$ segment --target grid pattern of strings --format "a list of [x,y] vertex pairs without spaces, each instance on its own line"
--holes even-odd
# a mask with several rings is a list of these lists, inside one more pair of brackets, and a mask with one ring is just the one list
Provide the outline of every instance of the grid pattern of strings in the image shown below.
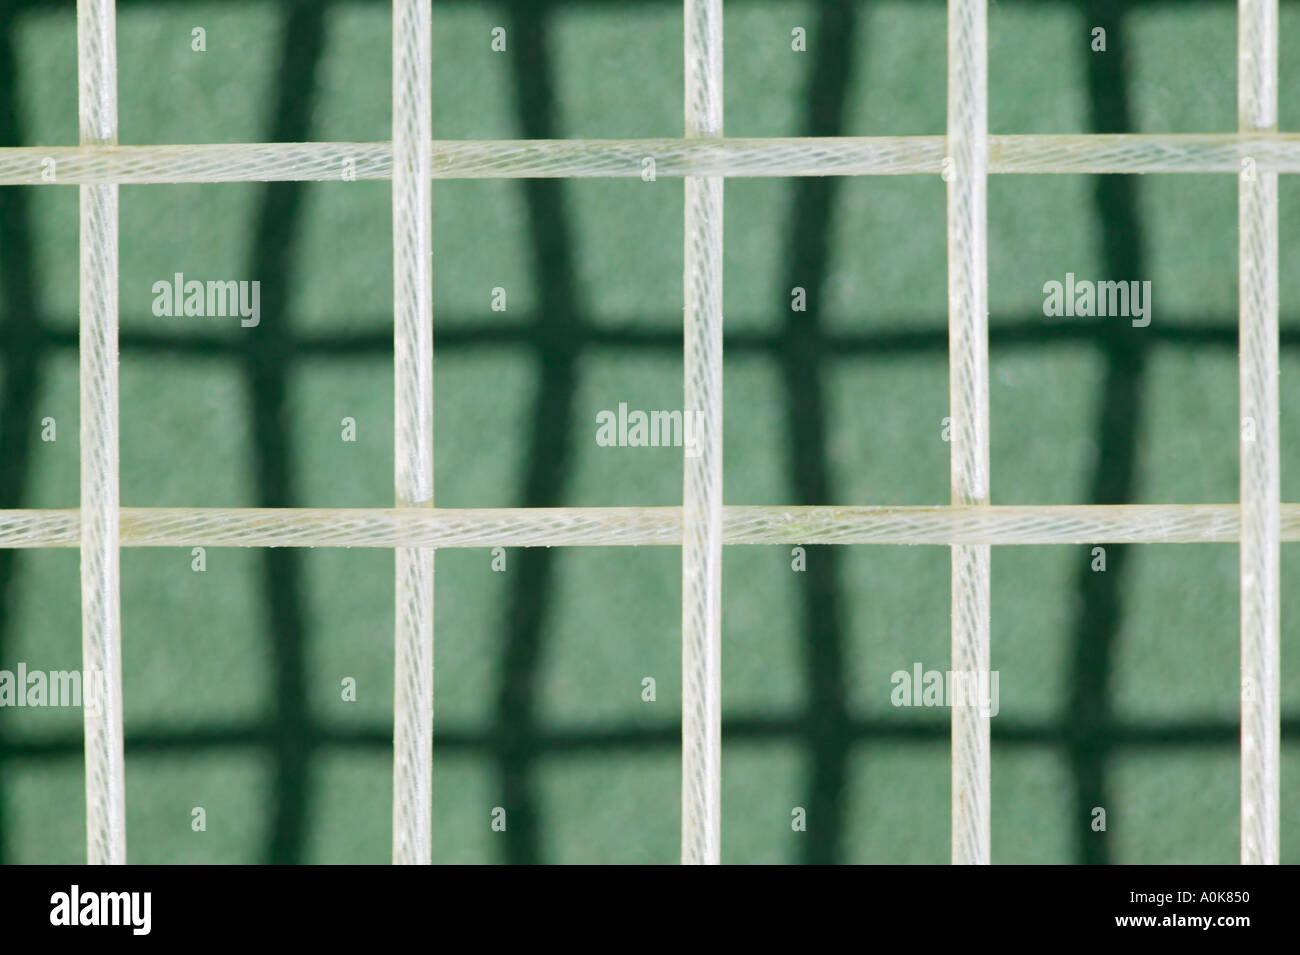
[[[394,862],[429,862],[431,841],[433,552],[438,547],[682,544],[684,596],[683,862],[720,861],[720,710],[719,661],[721,544],[937,544],[953,547],[953,666],[989,667],[988,547],[996,544],[1241,541],[1242,649],[1242,862],[1275,863],[1279,858],[1279,543],[1300,538],[1300,506],[1279,503],[1277,174],[1300,172],[1300,135],[1277,133],[1277,0],[1239,0],[1239,134],[987,136],[986,0],[949,0],[949,136],[724,140],[721,123],[722,0],[685,0],[686,134],[682,139],[538,141],[435,141],[430,116],[430,0],[394,0],[394,143],[285,143],[117,147],[114,0],[77,0],[81,146],[0,148],[0,185],[44,183],[45,159],[56,160],[59,183],[81,187],[81,402],[82,493],[80,510],[0,510],[0,547],[81,547],[84,667],[104,672],[106,705],[85,720],[88,861],[119,864],[126,861],[118,550],[120,546],[370,546],[397,550]],[[277,509],[121,508],[118,495],[117,314],[117,189],[120,184],[341,179],[393,179],[394,205],[397,507],[390,509]],[[703,412],[705,455],[685,463],[683,508],[438,509],[433,507],[430,182],[443,178],[637,177],[651,156],[658,176],[686,178],[686,406]],[[989,173],[1178,173],[1238,174],[1240,199],[1241,409],[1254,431],[1242,430],[1241,505],[1008,507],[989,504],[984,186]],[[954,437],[952,505],[934,507],[724,507],[721,502],[721,221],[724,177],[949,174],[950,327]],[[953,862],[989,862],[988,720],[953,708]]]

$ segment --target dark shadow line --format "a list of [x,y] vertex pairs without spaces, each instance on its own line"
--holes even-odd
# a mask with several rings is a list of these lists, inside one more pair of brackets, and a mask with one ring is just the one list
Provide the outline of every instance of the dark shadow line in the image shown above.
[[[528,433],[527,470],[522,482],[520,507],[546,507],[561,504],[570,466],[577,364],[584,332],[575,317],[579,311],[574,282],[573,243],[563,180],[523,180],[535,280],[542,306],[530,330],[539,377]],[[508,837],[500,840],[505,861],[516,865],[543,862],[542,836],[533,769],[536,752],[538,672],[553,589],[555,554],[548,548],[530,548],[514,557],[494,729],[503,802],[508,814]],[[557,137],[548,17],[534,4],[513,9],[509,33],[515,45],[512,60],[516,108],[523,135],[528,138]]]
[[[1077,599],[1071,644],[1073,681],[1062,721],[1068,732],[1070,762],[1074,777],[1074,809],[1068,828],[1074,833],[1077,858],[1083,864],[1109,864],[1110,839],[1090,827],[1094,807],[1113,809],[1107,769],[1112,743],[1111,680],[1116,642],[1123,619],[1121,587],[1132,548],[1120,544],[1107,548],[1107,573],[1092,573],[1090,561],[1080,558],[1076,581]],[[1133,502],[1137,480],[1137,423],[1140,419],[1148,339],[1136,328],[1107,324],[1102,341],[1106,367],[1097,412],[1096,435],[1097,457],[1087,500],[1094,504],[1120,504]],[[1111,0],[1095,0],[1085,8],[1085,23],[1107,25],[1110,49],[1105,57],[1087,54],[1086,79],[1092,132],[1099,133],[1128,132],[1132,127],[1128,94],[1129,81],[1124,6]],[[1114,279],[1140,278],[1146,275],[1141,226],[1136,214],[1137,190],[1133,177],[1097,176],[1093,192],[1101,226],[1105,274]]]
[[[794,286],[806,290],[806,312],[785,311],[778,353],[788,412],[786,457],[798,505],[834,499],[827,463],[827,426],[822,377],[829,351],[822,333],[822,300],[827,277],[830,238],[839,178],[798,179],[790,212],[793,225],[786,257],[790,267],[776,301],[789,302]],[[844,624],[840,587],[841,553],[834,547],[807,547],[808,572],[799,575],[805,676],[808,697],[805,742],[811,754],[806,833],[801,843],[803,862],[810,864],[833,864],[841,861],[846,804],[847,766],[852,742],[848,732]],[[845,104],[854,58],[857,12],[848,0],[824,0],[819,6],[815,58],[807,91],[805,136],[836,136],[843,132]]]
[[[654,727],[623,725],[596,730],[562,729],[535,736],[536,757],[643,750],[653,748],[680,749],[681,740],[680,720]],[[145,727],[127,734],[127,745],[139,756],[268,746],[270,740],[265,722],[218,725],[207,724],[179,730],[168,726]],[[1239,746],[1240,726],[1235,720],[1198,719],[1189,721],[1148,724],[1113,722],[1109,728],[1114,749],[1222,748]],[[876,718],[856,718],[846,722],[846,732],[855,744],[914,743],[947,746],[952,728],[948,719],[928,717],[909,723]],[[723,743],[770,743],[779,740],[803,741],[809,728],[804,719],[745,714],[724,719]],[[1001,745],[1059,748],[1072,734],[1068,723],[1013,722],[994,717],[991,737]],[[356,727],[317,727],[317,745],[380,750],[392,749],[392,726],[388,723]],[[78,731],[51,738],[15,740],[9,745],[10,758],[29,760],[72,759],[83,755],[83,737]],[[438,729],[440,750],[486,755],[495,752],[499,743],[495,732],[453,727]],[[1300,747],[1300,717],[1299,713],[1282,717],[1283,746]]]
[[[244,330],[243,359],[252,436],[259,504],[268,507],[292,506],[296,500],[285,357],[291,353],[290,290],[305,190],[302,183],[266,183],[247,270],[249,279],[262,281],[261,324]],[[270,637],[273,641],[274,708],[267,718],[267,738],[274,754],[273,806],[266,862],[293,865],[303,859],[309,805],[311,758],[316,736],[310,724],[304,671],[305,605],[301,551],[275,548],[263,550],[263,593]],[[316,91],[316,75],[325,43],[324,7],[315,0],[287,0],[275,94],[269,113],[268,138],[278,141],[307,141]]]
[[[41,283],[32,249],[34,238],[28,190],[0,188],[0,287],[3,291],[3,375],[0,398],[0,507],[22,508],[27,498],[35,433],[38,426],[36,402],[42,380],[47,350],[43,337],[43,323],[37,291]],[[14,24],[11,7],[0,6],[0,146],[20,145],[24,140],[18,92],[18,64],[13,40]],[[16,575],[21,558],[15,551],[0,552],[0,660],[4,660],[4,651],[13,625]],[[4,792],[0,789],[0,865],[8,859]],[[0,762],[8,748],[0,726]]]
[[[872,315],[870,321],[886,330],[860,332],[822,329],[825,361],[848,357],[882,357],[929,352],[946,354],[949,340],[946,327],[888,331],[892,318]],[[392,361],[392,335],[388,329],[374,331],[305,333],[285,342],[279,359],[286,362],[308,358],[352,360],[369,359]],[[1046,319],[1032,314],[1005,320],[989,327],[990,345],[1004,349],[1096,344],[1104,348],[1107,334],[1098,323],[1042,324]],[[508,326],[482,326],[469,315],[439,316],[438,345],[439,351],[469,348],[533,348],[541,314],[527,313]],[[581,337],[581,347],[681,352],[681,332],[665,327],[669,317],[643,319],[638,325],[602,329],[588,316],[573,316],[568,321]],[[244,355],[246,346],[238,340],[212,334],[186,335],[129,330],[120,336],[122,354],[170,354],[189,358],[223,360]],[[1186,316],[1186,324],[1173,326],[1157,323],[1132,332],[1146,337],[1148,347],[1167,346],[1209,347],[1238,350],[1238,327],[1215,316]],[[782,328],[771,331],[725,331],[724,344],[726,353],[781,355],[789,332]],[[62,328],[41,327],[41,344],[54,348],[77,349],[79,336],[64,323]],[[1300,321],[1298,317],[1281,330],[1280,343],[1283,348],[1300,348]],[[736,323],[745,324],[743,316],[735,316]]]

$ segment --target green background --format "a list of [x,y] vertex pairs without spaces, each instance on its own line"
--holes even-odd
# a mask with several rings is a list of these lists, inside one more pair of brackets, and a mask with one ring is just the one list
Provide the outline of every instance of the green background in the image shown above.
[[[121,189],[121,498],[127,506],[385,506],[393,503],[391,198],[388,182],[127,186]],[[188,549],[126,549],[121,560],[129,857],[132,862],[384,862],[390,859],[393,554],[382,550],[208,550],[206,573],[192,573]],[[1007,504],[1231,502],[1237,498],[1236,188],[1233,176],[1062,176],[993,177],[988,200],[993,502]],[[675,505],[682,499],[680,450],[598,448],[594,415],[603,409],[681,407],[682,182],[681,180],[436,182],[433,189],[437,503],[447,506]],[[1238,857],[1238,571],[1235,545],[1107,547],[1107,572],[1091,572],[1089,547],[998,548],[993,556],[993,666],[1001,672],[1001,710],[992,723],[994,862],[1235,862]],[[487,549],[441,552],[437,559],[434,857],[439,862],[676,862],[679,851],[680,566],[678,548],[509,550],[506,573],[493,573]],[[725,498],[729,504],[934,504],[948,501],[945,195],[940,177],[728,181],[726,188]],[[790,547],[730,547],[724,557],[724,862],[946,862],[949,856],[949,743],[946,710],[891,707],[891,672],[949,666],[948,552],[940,547],[808,548],[806,573],[792,573]],[[386,2],[119,2],[120,141],[124,144],[389,139],[392,11]],[[434,3],[434,127],[437,138],[644,137],[682,134],[682,5],[662,0]],[[1235,130],[1235,3],[1000,2],[989,9],[991,132],[1206,132]],[[733,136],[941,134],[945,127],[945,8],[942,2],[726,2],[726,131]],[[77,189],[0,187],[0,508],[78,506]],[[85,859],[80,710],[0,709],[0,861],[69,863]],[[0,145],[72,145],[77,139],[76,23],[71,3],[0,1]],[[78,554],[0,551],[0,668],[69,669],[80,666]],[[1300,502],[1300,222],[1294,176],[1281,183],[1283,500]],[[1153,323],[1043,317],[1041,286],[1065,276],[1152,281]],[[261,280],[263,321],[153,317],[151,284],[179,270],[191,278]],[[1300,861],[1300,638],[1289,599],[1283,606],[1283,861]],[[1300,4],[1284,0],[1281,21],[1281,129],[1300,129]],[[1300,580],[1295,544],[1284,546],[1283,590]],[[807,289],[808,311],[789,311],[791,287]],[[340,441],[342,417],[357,419],[357,443]],[[1090,831],[1092,806],[1107,809],[1107,832]],[[1107,52],[1090,52],[1092,27],[1107,29]],[[507,28],[507,52],[489,49],[494,26]],[[57,441],[39,440],[43,417],[57,419]],[[342,678],[357,679],[358,701],[341,701]],[[807,832],[791,831],[792,808],[807,809]],[[190,50],[193,27],[206,29],[207,53]],[[507,831],[489,829],[495,806],[507,808]],[[790,50],[795,26],[807,30],[807,53]],[[643,677],[657,679],[657,701],[641,701]],[[505,313],[489,307],[496,286],[509,294]]]

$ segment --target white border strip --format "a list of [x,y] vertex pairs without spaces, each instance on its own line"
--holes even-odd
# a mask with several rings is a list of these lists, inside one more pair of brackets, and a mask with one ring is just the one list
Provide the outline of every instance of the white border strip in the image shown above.
[[[1279,864],[1280,854],[1280,532],[1278,261],[1278,181],[1276,172],[1261,171],[1256,163],[1246,165],[1239,176],[1240,411],[1242,418],[1240,454],[1241,542],[1240,546],[1241,668],[1241,860],[1243,864]],[[1276,0],[1239,0],[1238,91],[1239,128],[1244,133],[1269,132],[1276,128],[1278,86],[1278,10]]]
[[[723,178],[689,176],[684,181],[684,409],[699,418],[699,455],[685,457],[682,517],[682,640],[683,716],[681,856],[682,864],[719,864],[721,819],[721,609],[723,418],[722,355]],[[685,130],[689,140],[714,138],[722,136],[723,33],[721,0],[684,0]]]
[[[431,196],[431,0],[393,0],[393,185],[394,289],[395,491],[397,507],[433,507],[433,459],[432,219]],[[395,555],[395,633],[393,863],[398,864],[430,864],[432,860],[432,756],[434,653],[434,550],[398,548]]]
[[[126,830],[122,706],[119,536],[118,235],[118,186],[104,183],[80,187],[80,379],[81,582],[83,670],[103,675],[104,704],[96,710],[84,713],[87,859],[89,864],[126,864]],[[78,0],[77,17],[80,138],[83,143],[113,143],[117,136],[115,21],[115,0]]]
[[[987,33],[985,0],[950,0],[948,11],[948,149],[952,162],[948,185],[948,265],[951,444],[951,494],[954,505],[987,505],[989,501],[989,403],[986,216],[988,153],[987,128]],[[952,706],[951,831],[953,864],[988,864],[990,860],[990,717],[972,703]],[[954,671],[987,673],[990,663],[990,548],[986,545],[956,545],[951,554],[951,666]]]
[[[945,153],[944,136],[848,137],[584,140],[433,140],[431,177],[438,179],[573,178],[641,178],[644,158],[655,158],[657,177],[779,177],[875,175],[939,175]],[[0,185],[156,184],[256,181],[313,181],[384,180],[392,177],[391,144],[334,142],[52,147],[0,147]],[[1300,134],[1244,133],[1238,134],[1120,135],[1008,135],[988,137],[988,174],[1239,173],[1244,156],[1252,158],[1261,171],[1300,173]]]

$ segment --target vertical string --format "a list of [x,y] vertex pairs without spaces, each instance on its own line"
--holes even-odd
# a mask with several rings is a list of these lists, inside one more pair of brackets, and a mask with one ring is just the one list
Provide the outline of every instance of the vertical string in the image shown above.
[[[433,507],[432,209],[431,0],[393,0],[393,191],[394,283],[395,498],[397,507]],[[430,548],[397,548],[395,554],[395,629],[393,863],[398,864],[429,864],[432,860],[432,771],[434,608],[434,550]]]
[[[90,690],[83,701],[88,864],[126,864],[126,839],[121,677],[118,320],[118,186],[114,184],[80,185],[80,517],[83,689]],[[114,0],[77,0],[80,141],[85,146],[117,143],[115,8]]]
[[[684,432],[686,436],[683,491],[682,598],[683,747],[682,762],[682,863],[687,864],[718,864],[720,860],[721,770],[721,572],[722,550],[722,304],[723,178],[686,177],[684,184]],[[722,0],[684,0],[685,132],[687,138],[722,137]]]
[[[1280,530],[1278,266],[1278,173],[1259,169],[1254,159],[1246,154],[1239,177],[1239,297],[1240,319],[1239,385],[1241,417],[1240,458],[1241,543],[1240,548],[1241,674],[1241,860],[1243,864],[1275,864],[1279,863],[1280,723]],[[1239,0],[1238,89],[1239,131],[1246,134],[1277,131],[1277,0]]]
[[[948,259],[951,441],[951,497],[953,505],[987,505],[989,501],[989,404],[986,217],[987,161],[987,32],[985,0],[950,0],[948,8],[948,214],[947,225]],[[952,701],[951,830],[953,864],[988,864],[990,860],[990,732],[988,712],[969,700]],[[959,545],[951,550],[951,668],[976,680],[988,679],[990,663],[990,547]]]

